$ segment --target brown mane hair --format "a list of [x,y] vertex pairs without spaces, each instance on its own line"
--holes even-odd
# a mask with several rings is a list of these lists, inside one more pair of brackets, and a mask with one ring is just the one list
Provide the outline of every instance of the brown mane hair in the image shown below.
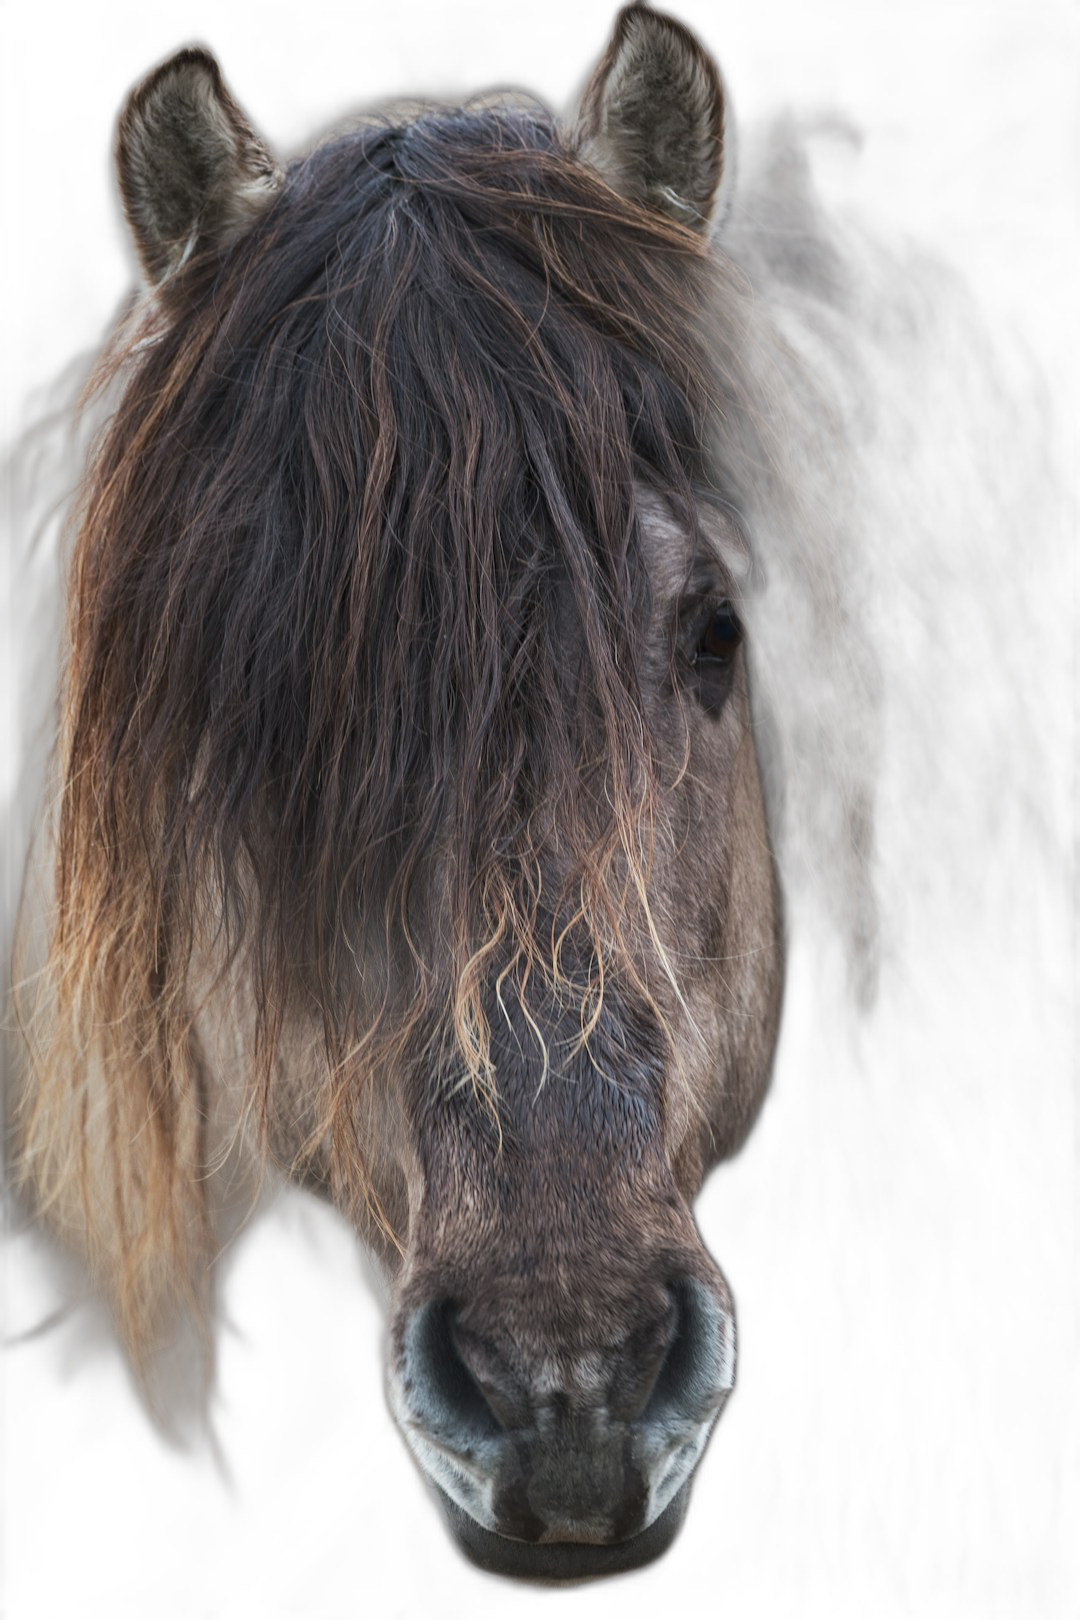
[[[243,1085],[267,1155],[274,1151],[270,1080],[289,1013],[300,1008],[320,1020],[324,1077],[301,1158],[323,1154],[337,1203],[360,1212],[371,1197],[361,1120],[363,1084],[394,1052],[426,1053],[449,1084],[469,1084],[495,1110],[485,985],[497,971],[500,995],[575,997],[586,1041],[607,972],[639,976],[655,776],[635,673],[648,589],[632,495],[635,481],[658,491],[693,535],[712,397],[700,336],[716,270],[699,235],[617,195],[568,152],[546,113],[520,107],[427,114],[403,126],[369,123],[293,164],[277,200],[234,247],[192,256],[122,332],[100,374],[127,383],[82,495],[73,565],[56,868],[57,922],[30,1041],[36,1073],[20,1141],[41,1205],[71,1210],[137,1360],[158,1337],[165,1305],[180,1298],[203,1314],[201,1273],[212,1243],[205,1200],[207,1103],[192,1025],[208,983],[242,963],[256,1008],[256,1041]],[[541,892],[539,851],[557,859],[558,893]],[[94,1131],[62,1129],[62,1120],[91,1114]]]

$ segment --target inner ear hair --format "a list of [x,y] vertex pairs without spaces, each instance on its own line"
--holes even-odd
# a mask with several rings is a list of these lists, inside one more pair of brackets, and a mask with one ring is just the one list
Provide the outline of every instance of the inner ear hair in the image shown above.
[[228,91],[215,58],[202,47],[181,50],[149,75],[132,93],[120,117],[117,140],[117,168],[124,208],[143,268],[153,286],[180,268],[194,252],[210,247],[223,247],[245,231],[279,192],[283,172]]
[[725,113],[725,93],[716,63],[681,23],[642,4],[629,5],[618,14],[612,38],[585,91],[572,136],[576,149],[620,194],[649,205],[695,229],[706,231],[718,224],[726,210],[733,172],[732,142]]

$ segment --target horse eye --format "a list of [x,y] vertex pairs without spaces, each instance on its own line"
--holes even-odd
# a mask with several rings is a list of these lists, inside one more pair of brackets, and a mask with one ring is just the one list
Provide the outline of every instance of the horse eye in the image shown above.
[[696,653],[695,662],[699,664],[727,664],[732,660],[743,638],[742,627],[730,603],[725,601],[713,610],[703,630]]

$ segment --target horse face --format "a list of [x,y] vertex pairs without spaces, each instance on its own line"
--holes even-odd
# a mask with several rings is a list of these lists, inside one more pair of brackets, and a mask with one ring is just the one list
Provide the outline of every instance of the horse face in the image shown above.
[[[392,1408],[414,1455],[439,1494],[455,1538],[483,1567],[508,1573],[567,1578],[631,1568],[662,1553],[683,1522],[692,1472],[735,1379],[735,1320],[728,1283],[700,1239],[689,1207],[707,1167],[738,1146],[753,1122],[768,1080],[780,1008],[782,963],[779,910],[753,740],[739,605],[747,558],[736,525],[715,513],[701,517],[706,547],[693,551],[685,531],[655,496],[635,492],[650,592],[638,649],[637,684],[658,761],[660,811],[653,820],[648,898],[653,937],[640,937],[637,985],[612,976],[583,1041],[581,1001],[554,988],[516,1001],[495,956],[484,981],[497,1093],[490,1111],[463,1082],[450,1034],[388,1064],[367,1098],[363,1134],[372,1173],[371,1197],[360,1222],[393,1277],[388,1381]],[[274,1098],[280,1160],[294,1160],[305,1115],[305,1085],[283,1075]],[[415,925],[435,937],[450,933],[445,858],[432,856]],[[408,996],[409,974],[396,975],[375,930],[363,974],[392,998]],[[558,821],[541,860],[541,887],[560,892]],[[356,1219],[356,1208],[336,1188],[333,1166],[317,1157],[308,1164],[314,1180]],[[549,924],[537,952],[552,948]],[[303,1057],[286,1074],[305,1076]]]
[[[560,910],[574,869],[566,853],[590,819],[602,839],[616,761],[582,745],[573,778],[524,807],[537,869],[531,937],[515,957],[499,929],[470,969],[473,1016],[483,1017],[492,1094],[484,1107],[448,1060],[462,1032],[396,1020],[404,1036],[379,1056],[379,1082],[350,1099],[346,1064],[317,1065],[326,1013],[312,984],[272,1014],[237,956],[222,958],[211,890],[206,980],[200,985],[196,924],[189,934],[188,995],[164,1060],[182,1074],[172,1097],[207,1097],[189,1117],[190,1140],[111,1121],[112,1136],[157,1152],[199,1153],[214,1177],[209,1212],[222,1239],[240,1223],[271,1163],[299,1166],[359,1236],[386,1310],[389,1403],[459,1552],[477,1570],[522,1584],[572,1586],[634,1573],[663,1555],[678,1535],[692,1470],[732,1382],[733,1328],[729,1297],[692,1224],[689,1204],[714,1162],[738,1149],[761,1104],[775,1042],[782,970],[777,897],[753,737],[739,615],[751,591],[751,554],[741,520],[711,504],[691,518],[651,488],[631,491],[641,605],[624,648],[651,753],[651,814],[630,829],[649,849],[613,846],[592,891],[620,940],[608,951],[602,920],[584,933]],[[284,173],[231,98],[209,51],[189,46],[158,67],[129,96],[117,127],[117,185],[149,306],[168,312],[192,256],[240,241],[276,203]],[[710,239],[720,227],[732,175],[730,122],[719,70],[687,27],[641,3],[630,3],[562,132],[562,148],[620,192]],[[437,966],[442,941],[454,936],[452,839],[437,825],[399,913],[418,958]],[[147,1343],[132,1353],[142,1390],[165,1430],[180,1401],[164,1264],[126,1315]],[[303,764],[268,810],[325,820],[322,780],[300,735]],[[271,1049],[269,1102],[257,1117],[242,1078],[252,1052]],[[131,1120],[146,1123],[146,1041],[130,1047]],[[579,602],[568,598],[563,691],[573,707]],[[216,778],[194,741],[180,765],[193,800]],[[263,655],[245,644],[222,701],[243,701],[244,659]],[[333,948],[366,976],[375,954],[348,939]],[[220,593],[185,614],[185,636],[220,611]],[[205,1229],[195,1217],[167,1226],[178,1246]],[[250,503],[229,484],[230,499],[242,529]],[[334,908],[334,886],[319,873],[322,913]],[[143,1186],[175,1187],[172,1161],[165,1176],[142,1175]],[[259,692],[267,736],[281,716]],[[407,666],[389,700],[407,706]],[[172,668],[162,678],[172,704],[181,679]],[[273,868],[252,838],[254,871]],[[283,550],[276,540],[265,571],[272,578]],[[372,468],[357,509],[371,506]],[[522,972],[554,956],[553,972]],[[249,709],[235,739],[249,740]],[[472,788],[460,767],[457,794]]]
[[735,613],[737,536],[723,527],[689,579],[685,536],[646,498],[643,522],[655,591],[639,672],[652,735],[663,739],[664,826],[656,829],[648,899],[659,937],[647,943],[650,1001],[618,982],[606,988],[594,1029],[584,1045],[572,1007],[536,1013],[543,1040],[512,1010],[494,1023],[498,1122],[427,1071],[409,1078],[400,1170],[407,1241],[395,1282],[390,1375],[392,1406],[413,1451],[443,1497],[454,1532],[470,1554],[492,1569],[566,1577],[629,1567],[662,1552],[681,1522],[691,1473],[730,1389],[735,1367],[734,1316],[727,1284],[699,1238],[689,1208],[706,1166],[738,1144],[754,1116],[768,1076],[779,1008],[781,960],[773,881]]

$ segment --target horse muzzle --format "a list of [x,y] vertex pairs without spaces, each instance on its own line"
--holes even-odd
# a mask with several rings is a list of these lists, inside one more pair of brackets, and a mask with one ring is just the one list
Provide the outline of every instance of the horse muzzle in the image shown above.
[[734,1381],[735,1333],[731,1300],[718,1273],[715,1288],[692,1276],[675,1277],[663,1291],[663,1311],[639,1323],[618,1351],[600,1350],[571,1357],[522,1355],[519,1347],[495,1343],[467,1329],[468,1313],[448,1299],[429,1299],[398,1320],[391,1400],[409,1445],[440,1496],[455,1539],[470,1558],[492,1572],[548,1579],[577,1579],[631,1569],[654,1559],[670,1546],[684,1518],[692,1473]]

